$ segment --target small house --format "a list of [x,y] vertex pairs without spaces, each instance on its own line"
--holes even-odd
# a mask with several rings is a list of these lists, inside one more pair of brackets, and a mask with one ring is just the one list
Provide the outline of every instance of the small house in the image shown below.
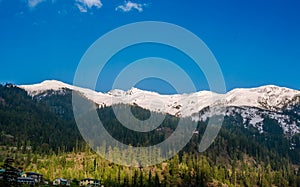
[[29,177],[33,179],[34,179],[35,183],[41,184],[43,181],[43,175],[39,174],[40,173],[30,172],[25,172],[27,173],[23,174],[23,177]]
[[56,186],[70,186],[70,181],[66,179],[61,178],[57,178],[53,181],[53,185]]
[[17,183],[20,185],[35,185],[35,180],[33,178],[29,177],[18,177],[17,179]]
[[100,181],[96,179],[86,178],[84,180],[83,178],[80,182],[80,186],[100,186]]

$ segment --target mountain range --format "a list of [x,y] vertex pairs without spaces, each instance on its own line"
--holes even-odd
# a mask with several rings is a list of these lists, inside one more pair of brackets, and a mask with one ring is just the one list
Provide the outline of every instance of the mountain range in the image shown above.
[[[112,90],[107,93],[96,92],[90,89],[78,87],[53,80],[30,85],[16,85],[10,84],[0,85],[0,126],[1,132],[0,145],[5,146],[17,147],[32,146],[33,152],[46,153],[63,151],[71,151],[80,147],[84,150],[85,142],[74,120],[72,101],[72,93],[78,94],[96,105],[100,120],[110,135],[126,145],[141,146],[155,145],[163,141],[173,133],[177,127],[179,119],[192,120],[197,122],[197,128],[192,138],[180,154],[186,152],[197,155],[198,145],[208,124],[208,120],[215,116],[224,115],[222,127],[217,137],[205,153],[215,161],[219,159],[226,165],[227,161],[223,157],[233,161],[237,158],[242,159],[241,155],[246,155],[258,161],[271,164],[271,166],[278,169],[287,162],[294,163],[298,168],[300,160],[300,100],[299,91],[276,86],[265,86],[247,89],[241,88],[232,90],[225,94],[221,94],[205,91],[193,93],[166,95],[134,88],[127,91],[119,90]],[[159,119],[164,119],[160,126],[148,132],[137,132],[127,128],[119,122],[114,113],[112,105],[118,107],[121,112],[130,105],[133,116],[141,120],[149,119],[150,112]],[[219,111],[219,106],[225,109]],[[122,116],[128,113],[121,113]]]
[[266,129],[263,122],[267,119],[275,121],[279,126],[286,137],[291,137],[300,133],[300,91],[278,86],[270,85],[253,88],[242,88],[234,89],[224,94],[220,94],[209,91],[200,91],[195,93],[191,93],[168,95],[162,95],[156,92],[146,91],[135,88],[125,91],[117,89],[104,93],[94,91],[90,89],[78,87],[54,80],[48,80],[38,84],[28,85],[20,85],[19,88],[23,89],[32,97],[42,99],[54,93],[63,95],[66,90],[76,91],[91,101],[95,103],[100,107],[109,106],[116,104],[123,104],[134,105],[155,112],[169,114],[178,117],[191,117],[196,121],[203,121],[212,116],[218,114],[218,110],[213,109],[221,105],[225,106],[226,110],[222,111],[222,115],[235,118],[242,118],[242,125],[246,128],[254,127],[259,133],[263,133]]

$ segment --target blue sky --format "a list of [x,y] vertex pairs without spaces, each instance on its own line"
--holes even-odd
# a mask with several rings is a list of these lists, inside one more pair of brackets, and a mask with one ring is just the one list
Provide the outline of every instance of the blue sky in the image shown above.
[[[91,44],[104,34],[122,25],[142,21],[161,21],[176,24],[189,30],[202,39],[214,54],[220,64],[228,91],[237,87],[251,87],[270,84],[300,89],[299,73],[300,65],[300,2],[296,0],[285,1],[269,0],[262,1],[258,0],[244,1],[236,0],[220,1],[212,0],[208,1],[196,0],[183,1],[173,0],[135,0],[129,1],[113,0],[0,0],[0,60],[1,64],[0,83],[10,82],[17,84],[29,84],[36,83],[49,79],[55,79],[68,83],[72,83],[75,71],[82,56]],[[118,55],[107,67],[105,72],[99,78],[97,90],[102,91],[108,91],[115,76],[129,61],[137,56],[142,57],[149,55],[145,46],[141,46],[136,49],[128,49],[127,53]],[[200,70],[196,70],[188,63],[183,63],[187,58],[177,58],[179,54],[171,50],[165,53],[161,46],[153,50],[158,55],[169,54],[164,58],[179,59],[179,63],[197,82],[196,86],[198,90],[208,89],[207,83]],[[153,79],[142,81],[136,87],[158,91],[162,93],[174,93],[174,88],[165,82]]]

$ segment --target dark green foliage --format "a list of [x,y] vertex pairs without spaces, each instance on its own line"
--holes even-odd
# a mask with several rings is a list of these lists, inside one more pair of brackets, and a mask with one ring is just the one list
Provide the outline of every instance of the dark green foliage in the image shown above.
[[[162,130],[154,130],[147,132],[137,132],[129,129],[125,127],[119,122],[114,113],[112,107],[106,107],[104,108],[100,108],[98,111],[99,116],[103,125],[106,129],[114,138],[123,143],[128,145],[139,146],[145,146],[158,144],[167,138],[169,134],[173,132],[176,127],[178,122],[178,118],[166,114],[166,118],[158,128]],[[138,113],[140,117],[145,119],[149,115],[149,111],[140,108],[136,106],[131,106],[132,110],[134,110],[136,114]],[[119,110],[119,115],[123,115],[122,111],[129,106],[121,105],[113,106]],[[152,115],[162,116],[162,114],[156,113],[152,113]],[[162,117],[157,117],[158,119]],[[126,115],[126,113],[123,114]]]
[[4,86],[0,85],[0,97],[2,101],[0,105],[0,119],[1,143],[7,145],[8,141],[7,135],[14,137],[8,142],[12,145],[16,145],[25,149],[33,149],[40,152],[42,151],[49,152],[49,147],[56,151],[59,146],[66,150],[71,150],[75,145],[76,138],[80,139],[78,131],[74,122],[70,120],[65,120],[55,115],[49,106],[42,102],[38,102],[37,100],[33,100],[25,91],[17,87],[10,85]]

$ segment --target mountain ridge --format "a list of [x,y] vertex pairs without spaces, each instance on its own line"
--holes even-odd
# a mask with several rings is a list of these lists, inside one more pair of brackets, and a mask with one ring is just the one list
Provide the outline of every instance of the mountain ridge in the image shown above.
[[125,104],[135,104],[143,108],[153,111],[167,113],[178,116],[183,117],[191,116],[208,106],[212,106],[220,104],[227,106],[244,107],[244,106],[260,108],[261,109],[273,111],[280,111],[297,97],[300,97],[300,91],[288,88],[271,85],[262,86],[254,88],[237,88],[230,91],[225,94],[220,94],[209,91],[201,91],[193,93],[189,93],[168,95],[160,94],[156,92],[141,90],[137,88],[131,88],[130,90],[124,91],[117,88],[106,93],[98,92],[90,89],[78,87],[54,80],[46,80],[41,83],[30,85],[23,85],[17,86],[27,91],[28,95],[35,96],[44,93],[49,90],[60,91],[64,89],[64,88],[80,92],[86,97],[100,106],[110,106],[114,104],[124,103]]
[[[50,80],[45,80],[39,83],[30,84],[26,84],[16,85],[17,86],[26,90],[26,89],[30,89],[30,86],[33,90],[35,86],[35,88],[39,88],[41,92],[43,90],[42,88],[44,87],[44,91],[47,90],[51,89],[56,90],[62,88],[72,88],[76,87],[78,88],[92,90],[92,89],[76,86],[66,83],[65,83],[62,81],[57,80],[53,79],[48,79]],[[240,87],[234,88],[226,92],[226,94],[234,91],[241,90],[250,90],[266,88],[270,88],[275,87],[287,90],[295,91],[300,93],[300,90],[294,89],[288,87],[275,85],[276,84],[265,84],[267,85],[263,85],[255,87],[250,87],[246,88]],[[141,91],[155,93],[161,95],[186,95],[191,94],[191,93],[173,94],[161,94],[157,92],[148,90],[144,90],[134,87],[126,91],[134,90],[139,90]],[[209,92],[216,93],[211,91],[205,90],[200,90],[202,91],[193,92],[193,93],[204,92]],[[108,93],[109,93],[115,90],[125,91],[126,92],[125,90],[119,89],[113,89],[107,92]],[[96,91],[94,92],[106,94],[104,93],[106,92],[98,92]]]

